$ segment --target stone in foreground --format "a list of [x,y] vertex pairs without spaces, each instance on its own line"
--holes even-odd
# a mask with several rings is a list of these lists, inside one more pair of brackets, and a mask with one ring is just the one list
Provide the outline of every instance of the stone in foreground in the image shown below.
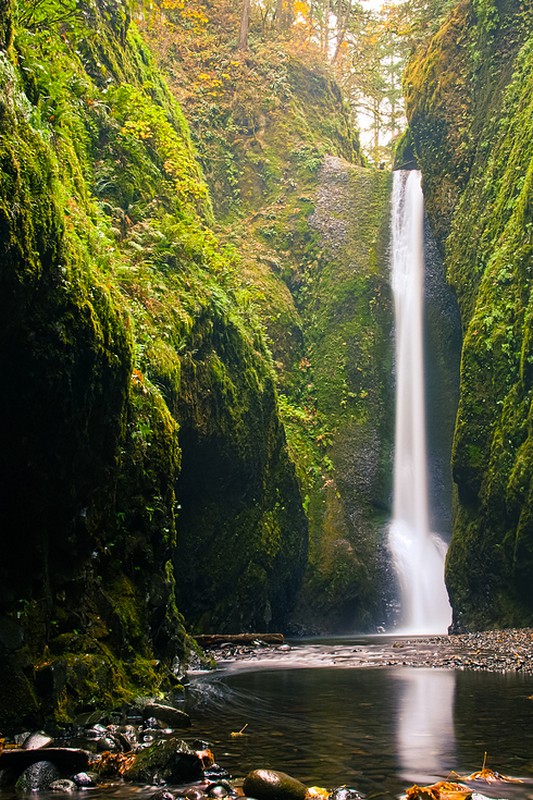
[[305,800],[307,793],[307,787],[296,779],[283,772],[267,769],[258,769],[249,773],[244,780],[243,789],[246,796],[256,798],[256,800]]

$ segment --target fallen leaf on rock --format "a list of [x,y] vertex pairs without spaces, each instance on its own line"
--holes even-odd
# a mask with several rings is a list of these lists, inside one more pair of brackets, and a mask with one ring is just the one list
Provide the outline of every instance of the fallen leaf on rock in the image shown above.
[[419,786],[415,784],[406,791],[407,800],[465,800],[472,796],[472,790],[462,784],[446,781],[441,781],[428,786]]
[[330,791],[324,788],[315,786],[307,788],[307,798],[314,798],[317,800],[327,800],[330,794]]

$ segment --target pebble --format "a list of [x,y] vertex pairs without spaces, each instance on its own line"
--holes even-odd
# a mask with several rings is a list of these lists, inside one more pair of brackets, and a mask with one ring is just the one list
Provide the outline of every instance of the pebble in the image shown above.
[[48,788],[53,791],[61,792],[66,793],[70,793],[75,791],[79,788],[74,781],[67,778],[63,778],[54,781],[50,784]]

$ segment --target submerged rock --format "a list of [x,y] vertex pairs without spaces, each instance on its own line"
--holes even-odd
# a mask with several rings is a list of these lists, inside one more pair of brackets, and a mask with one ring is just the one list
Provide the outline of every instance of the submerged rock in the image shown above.
[[307,793],[307,788],[303,783],[283,772],[267,769],[258,769],[249,773],[246,777],[243,784],[243,788],[245,795],[261,800],[305,800]]

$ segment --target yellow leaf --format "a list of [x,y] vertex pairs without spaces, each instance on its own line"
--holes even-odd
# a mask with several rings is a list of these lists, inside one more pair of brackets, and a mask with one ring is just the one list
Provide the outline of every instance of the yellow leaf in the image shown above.
[[230,733],[230,736],[235,738],[236,737],[243,736],[244,734],[245,729],[248,727],[248,723],[246,723],[240,731]]

